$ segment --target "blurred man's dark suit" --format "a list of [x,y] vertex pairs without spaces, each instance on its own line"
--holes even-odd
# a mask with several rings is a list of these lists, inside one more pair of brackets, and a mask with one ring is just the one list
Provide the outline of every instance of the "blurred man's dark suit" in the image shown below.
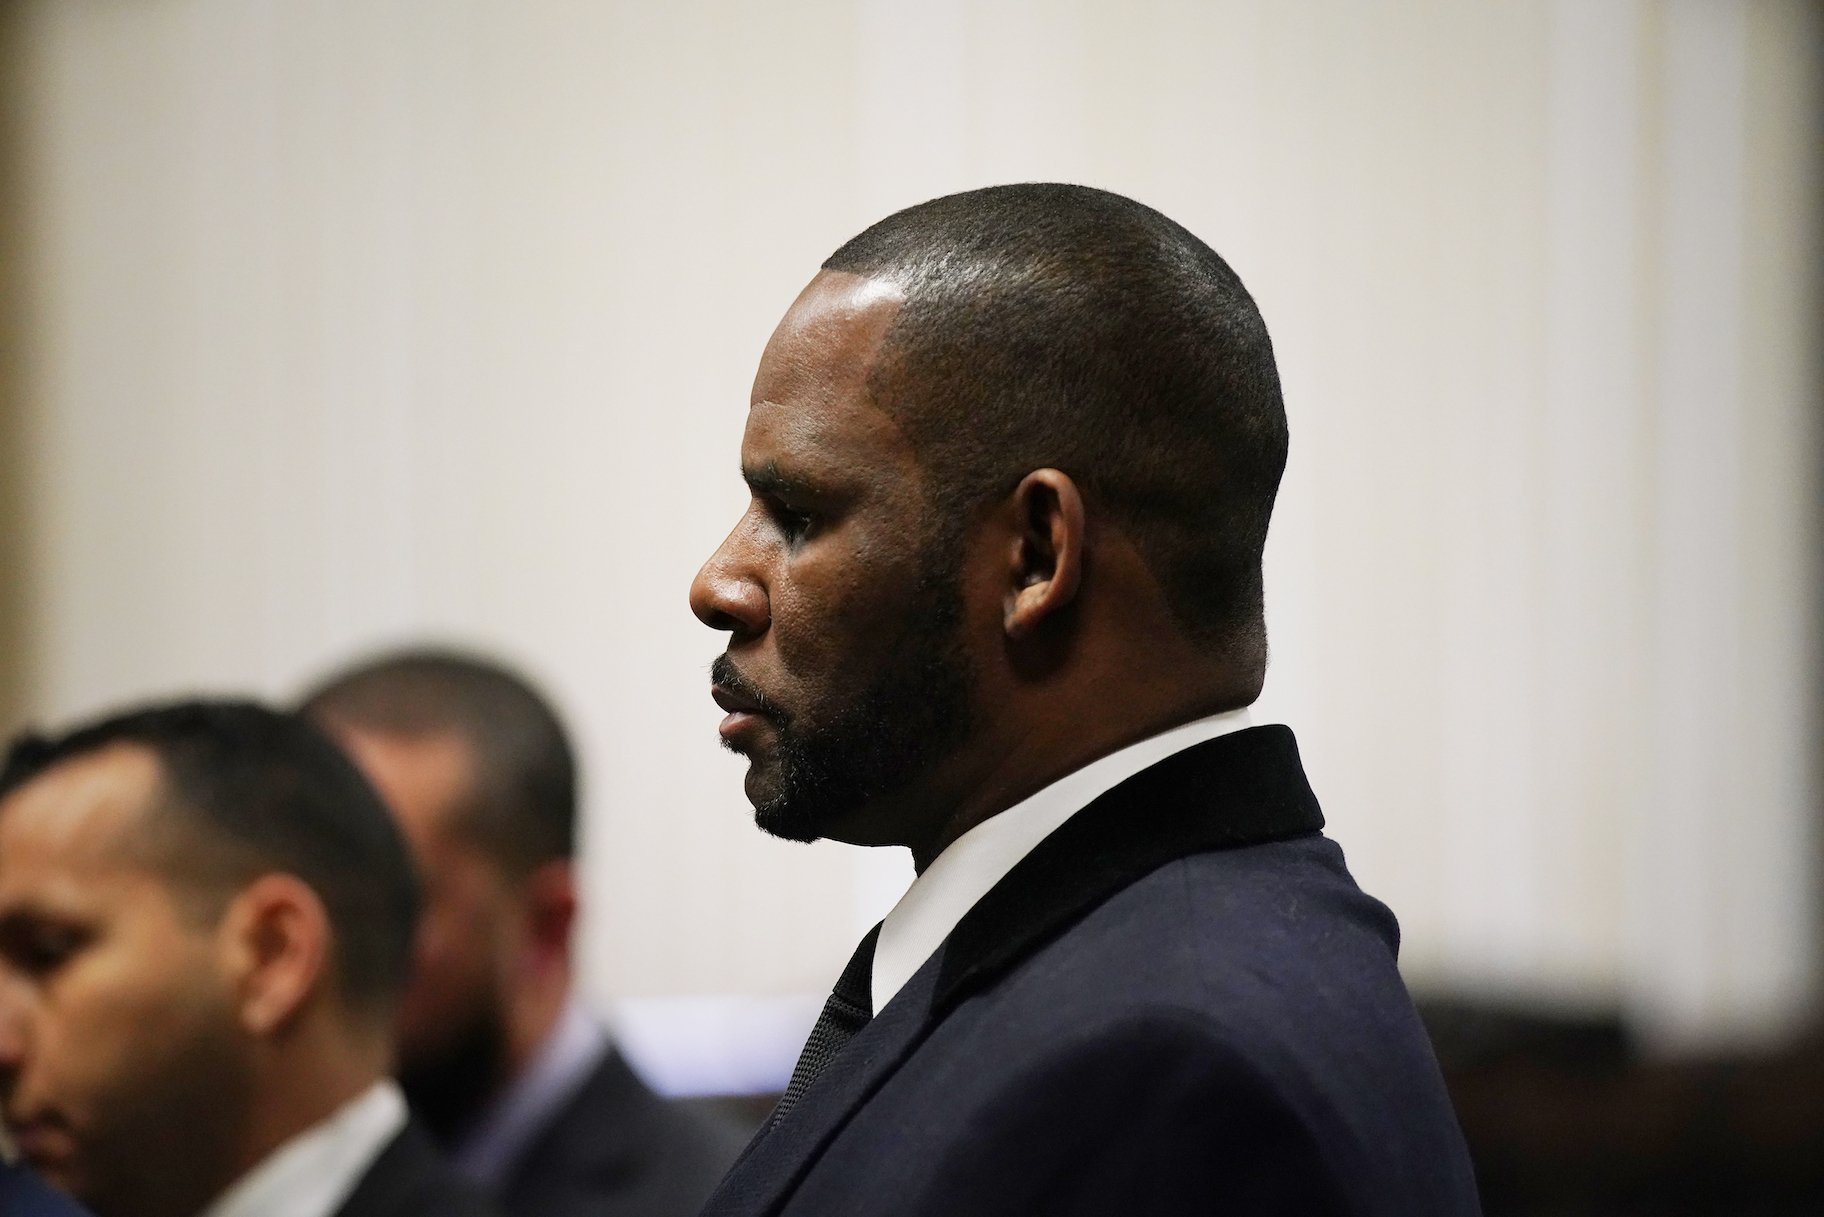
[[618,1052],[611,1047],[578,1091],[544,1127],[512,1169],[498,1196],[507,1217],[684,1217],[696,1212],[739,1151],[746,1134],[699,1112],[660,1098],[635,1075]]
[[87,1212],[63,1194],[51,1188],[24,1167],[0,1161],[0,1217],[87,1217]]
[[1358,889],[1329,839],[1288,728],[1270,725],[1210,740],[1168,757],[1097,798],[1042,842],[969,912],[931,959],[835,1056],[789,1112],[756,1138],[705,1210],[705,1217],[1029,1214],[1266,1214],[1455,1217],[1478,1212],[1471,1168],[1430,1047],[1394,965],[1398,931],[1390,912]]
[[496,1209],[477,1190],[457,1177],[437,1151],[427,1134],[415,1123],[409,1123],[388,1141],[335,1212],[335,1217],[499,1217]]

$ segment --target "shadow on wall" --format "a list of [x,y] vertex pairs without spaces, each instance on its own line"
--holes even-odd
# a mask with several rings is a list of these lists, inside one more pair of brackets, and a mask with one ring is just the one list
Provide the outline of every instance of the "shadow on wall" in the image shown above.
[[25,279],[26,263],[24,76],[27,70],[23,5],[0,5],[0,737],[12,735],[24,713],[28,671],[27,606],[31,572],[28,561],[25,421],[29,381]]

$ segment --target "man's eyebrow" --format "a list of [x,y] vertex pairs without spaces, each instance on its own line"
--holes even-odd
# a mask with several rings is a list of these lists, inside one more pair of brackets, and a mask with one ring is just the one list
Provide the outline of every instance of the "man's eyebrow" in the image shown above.
[[758,467],[743,466],[741,472],[743,479],[752,490],[758,493],[785,496],[803,492],[802,484],[783,474],[775,461],[769,461]]
[[28,907],[14,907],[0,912],[0,939],[15,937],[46,919],[38,911]]

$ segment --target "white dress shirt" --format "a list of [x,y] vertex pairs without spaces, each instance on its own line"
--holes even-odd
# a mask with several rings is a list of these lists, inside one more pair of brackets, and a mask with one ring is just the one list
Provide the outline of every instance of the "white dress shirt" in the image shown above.
[[385,1078],[321,1122],[284,1143],[239,1180],[205,1210],[201,1217],[330,1217],[351,1194],[359,1180],[407,1123],[407,1106],[395,1082]]
[[1186,723],[1117,750],[1069,774],[973,828],[951,843],[917,878],[882,923],[874,957],[871,981],[873,1009],[877,1014],[927,960],[974,905],[1043,840],[1085,806],[1126,779],[1186,748],[1253,725],[1248,708],[1241,708]]
[[606,1031],[573,996],[530,1062],[449,1156],[453,1167],[465,1177],[491,1191],[504,1185],[527,1148],[587,1081],[610,1048]]

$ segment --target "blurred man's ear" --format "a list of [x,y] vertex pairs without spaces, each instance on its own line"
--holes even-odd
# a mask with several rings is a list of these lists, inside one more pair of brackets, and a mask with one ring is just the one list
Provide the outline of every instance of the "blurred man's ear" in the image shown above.
[[569,949],[577,913],[577,898],[573,862],[568,859],[553,859],[538,866],[525,881],[524,900],[529,954],[539,967],[553,962],[568,964]]
[[269,1036],[289,1024],[326,980],[331,949],[331,933],[327,913],[316,891],[295,876],[274,873],[260,877],[236,895],[223,915],[219,935],[242,1026],[255,1036]]

